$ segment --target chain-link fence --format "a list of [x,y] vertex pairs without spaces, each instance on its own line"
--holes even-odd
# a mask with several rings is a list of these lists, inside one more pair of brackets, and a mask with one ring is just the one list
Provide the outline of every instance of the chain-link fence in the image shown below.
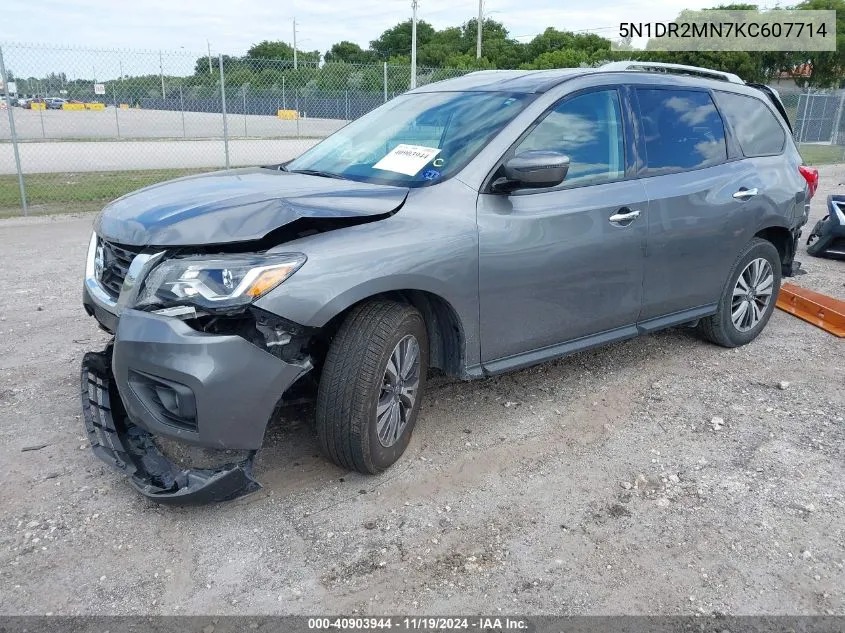
[[[144,185],[187,174],[221,168],[278,163],[293,158],[324,137],[410,88],[411,67],[380,64],[317,63],[309,60],[282,60],[158,51],[112,51],[6,44],[0,47],[3,59],[5,87],[0,87],[0,102],[6,91],[11,109],[0,116],[0,215],[96,209],[105,202]],[[417,68],[417,86],[466,73],[464,70]]]
[[[144,185],[187,174],[222,168],[278,163],[294,157],[340,127],[410,88],[410,67],[379,64],[316,63],[305,54],[297,60],[277,60],[173,51],[112,51],[15,44],[0,45],[3,67],[0,73],[0,107],[10,104],[9,112],[0,112],[0,215],[98,209],[105,202]],[[810,91],[777,85],[807,163],[845,161],[845,91]],[[463,74],[466,70],[417,68],[417,86]]]

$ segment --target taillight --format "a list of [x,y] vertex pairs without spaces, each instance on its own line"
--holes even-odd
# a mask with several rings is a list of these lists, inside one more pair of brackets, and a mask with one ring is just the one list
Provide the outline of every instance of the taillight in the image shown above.
[[809,188],[809,198],[813,197],[818,187],[819,181],[819,174],[817,169],[812,169],[803,165],[799,167],[799,171],[806,181]]

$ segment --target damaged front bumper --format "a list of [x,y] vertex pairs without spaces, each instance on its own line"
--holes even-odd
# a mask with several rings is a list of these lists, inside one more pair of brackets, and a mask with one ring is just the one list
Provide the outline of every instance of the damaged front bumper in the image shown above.
[[111,368],[111,345],[104,352],[84,354],[81,370],[81,388],[83,419],[90,445],[97,457],[125,473],[134,487],[143,495],[158,502],[173,504],[198,504],[229,500],[257,490],[261,487],[251,474],[255,450],[244,460],[215,468],[187,469],[181,468],[165,456],[154,443],[152,434],[129,421],[117,392]]
[[[86,353],[82,365],[82,404],[86,429],[95,455],[127,474],[135,488],[149,498],[163,503],[186,504],[228,500],[261,488],[252,475],[252,457],[262,445],[266,426],[284,393],[312,368],[309,358],[282,358],[235,334],[212,334],[198,331],[179,319],[128,309],[123,311],[117,324],[114,342],[102,353]],[[153,440],[158,437],[208,449],[248,451],[247,459],[213,468],[185,468],[168,459]]]
[[808,254],[819,257],[845,258],[845,195],[829,195],[827,199],[828,214],[816,223],[807,240],[807,250]]

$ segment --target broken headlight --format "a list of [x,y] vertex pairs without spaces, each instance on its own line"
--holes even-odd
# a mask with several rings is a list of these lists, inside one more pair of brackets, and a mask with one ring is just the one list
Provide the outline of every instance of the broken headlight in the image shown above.
[[293,274],[306,260],[305,255],[299,253],[259,256],[215,256],[165,260],[151,271],[145,281],[136,303],[137,308],[153,307],[162,308],[178,305],[188,305],[207,310],[223,309],[227,310],[245,306],[267,293]]

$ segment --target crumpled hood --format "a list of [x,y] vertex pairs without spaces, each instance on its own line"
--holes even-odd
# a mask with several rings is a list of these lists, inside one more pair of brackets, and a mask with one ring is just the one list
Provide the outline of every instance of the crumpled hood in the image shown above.
[[402,205],[408,193],[408,188],[379,185],[292,173],[267,168],[246,168],[187,177],[150,186],[126,195],[107,205],[95,220],[94,229],[104,239],[126,245],[139,246],[180,246],[233,243],[260,239],[272,231],[301,218],[357,218],[391,213]]

